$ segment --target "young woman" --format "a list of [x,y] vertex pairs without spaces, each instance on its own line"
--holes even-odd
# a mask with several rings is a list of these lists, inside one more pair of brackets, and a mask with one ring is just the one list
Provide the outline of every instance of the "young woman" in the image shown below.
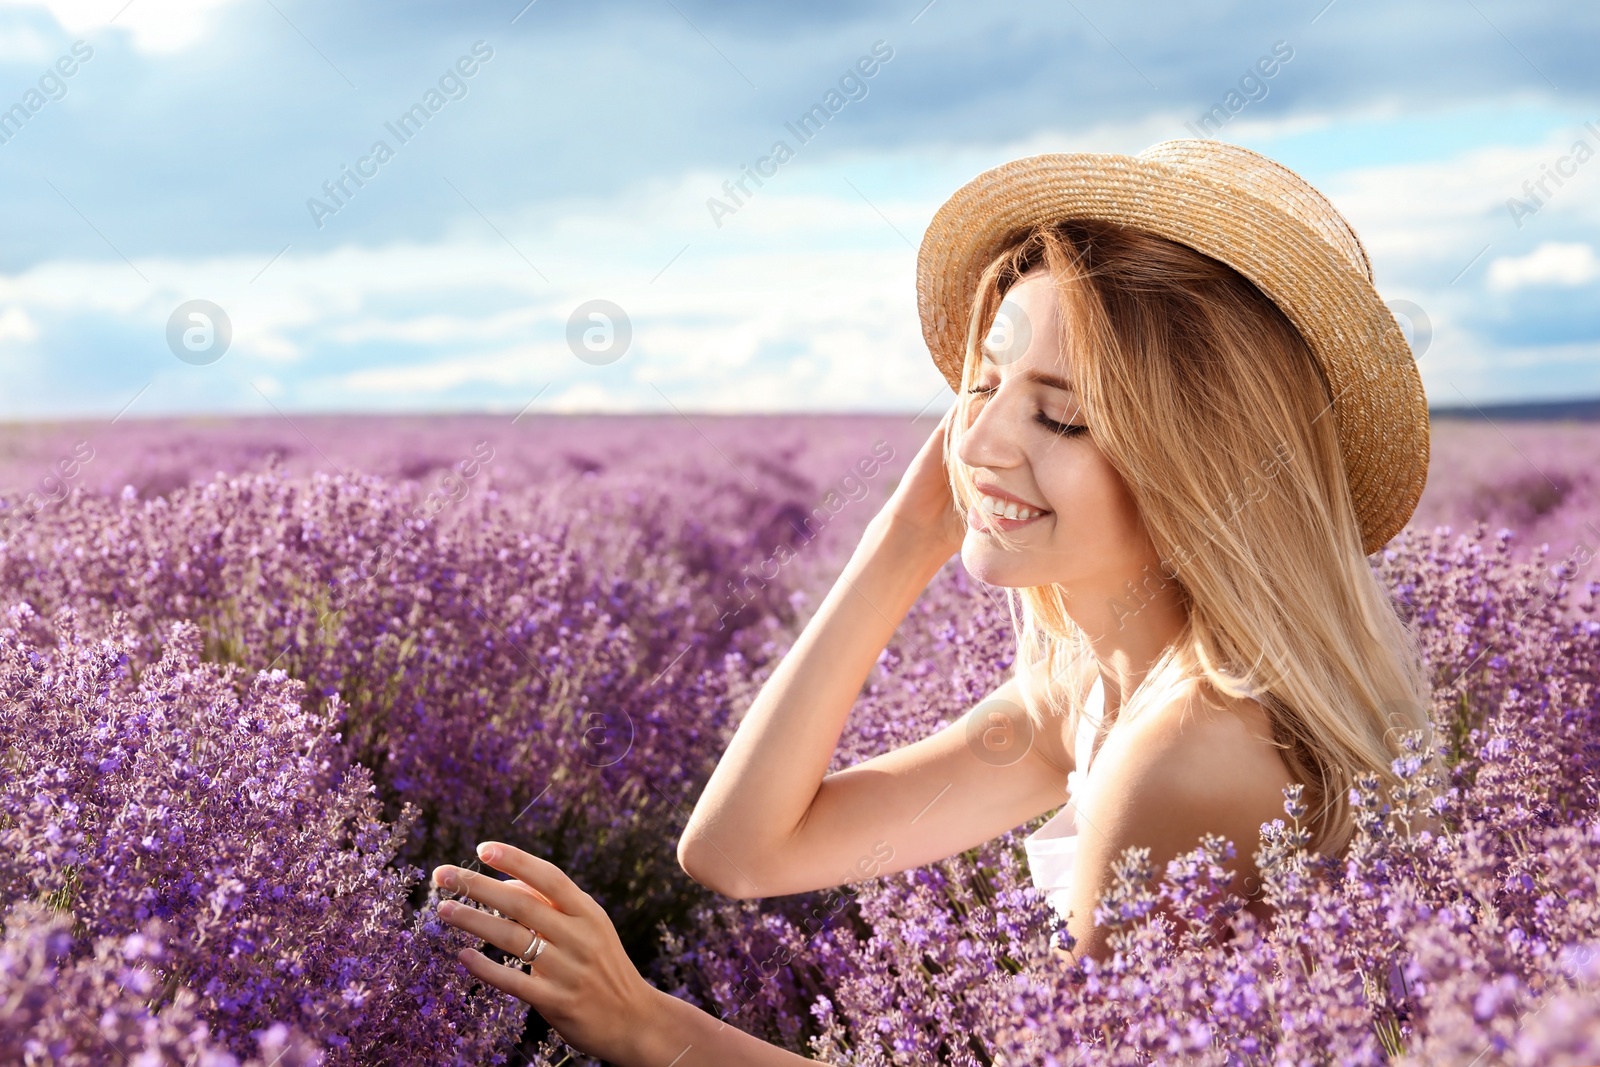
[[[1135,157],[1082,154],[1032,157],[980,175],[939,210],[919,253],[919,305],[932,356],[959,394],[863,537],[833,588],[747,712],[699,800],[677,849],[681,864],[697,881],[734,898],[786,895],[905,870],[950,856],[1061,809],[1028,843],[1035,878],[1064,915],[1075,953],[1103,957],[1108,945],[1091,914],[1123,849],[1147,847],[1156,870],[1211,832],[1235,841],[1234,886],[1265,919],[1253,854],[1261,824],[1283,816],[1286,786],[1301,785],[1314,849],[1337,854],[1351,835],[1348,788],[1364,772],[1391,784],[1402,731],[1428,729],[1429,684],[1420,652],[1364,558],[1402,528],[1420,494],[1427,463],[1426,404],[1402,334],[1372,287],[1364,251],[1337,211],[1292,172],[1247,150],[1207,141],[1173,141]],[[646,985],[628,962],[604,913],[553,865],[498,842],[483,859],[513,880],[474,876],[455,886],[505,917],[455,905],[444,918],[538,964],[527,974],[466,954],[472,973],[531,1002],[572,1045],[622,1064],[804,1063]],[[1014,592],[1018,666],[979,706],[1011,748],[998,759],[971,715],[912,744],[827,774],[850,708],[876,660],[926,585],[956,551],[976,579]]]

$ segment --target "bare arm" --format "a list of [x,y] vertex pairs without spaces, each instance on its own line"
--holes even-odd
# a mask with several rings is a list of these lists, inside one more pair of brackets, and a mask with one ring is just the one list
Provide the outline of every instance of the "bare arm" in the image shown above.
[[666,993],[655,991],[652,1001],[652,1014],[639,1029],[638,1052],[626,1061],[629,1067],[785,1067],[796,1064],[813,1064],[819,1062],[772,1045]]
[[[927,583],[959,545],[965,524],[952,508],[942,462],[942,424],[916,457],[891,502],[875,517],[833,588],[746,713],[689,819],[678,849],[679,862],[697,881],[733,898],[781,895],[839,885],[938,860],[993,837],[1064,801],[1065,769],[1050,764],[1036,745],[1018,760],[987,758],[969,743],[966,716],[932,736],[827,776],[843,726],[873,664]],[[1008,682],[991,696],[1021,707],[1014,683]]]

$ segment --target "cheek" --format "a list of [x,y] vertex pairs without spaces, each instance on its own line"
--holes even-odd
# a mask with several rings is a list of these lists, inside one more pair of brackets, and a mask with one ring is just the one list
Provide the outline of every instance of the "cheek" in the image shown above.
[[1143,529],[1137,506],[1124,481],[1105,460],[1099,458],[1060,471],[1051,481],[1040,486],[1056,516],[1056,536],[1081,545],[1100,544],[1107,549],[1128,546],[1137,539]]
[[1142,521],[1136,504],[1131,493],[1120,477],[1111,472],[1103,489],[1109,515],[1115,516],[1115,522],[1119,532],[1130,537],[1142,531]]

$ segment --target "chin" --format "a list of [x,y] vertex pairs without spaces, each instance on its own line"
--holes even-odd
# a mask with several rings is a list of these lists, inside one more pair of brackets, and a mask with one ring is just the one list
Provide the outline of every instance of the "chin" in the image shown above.
[[987,585],[1004,588],[1024,588],[1038,583],[1027,574],[1022,553],[998,548],[982,542],[984,535],[969,533],[962,546],[961,557],[963,566],[972,577]]

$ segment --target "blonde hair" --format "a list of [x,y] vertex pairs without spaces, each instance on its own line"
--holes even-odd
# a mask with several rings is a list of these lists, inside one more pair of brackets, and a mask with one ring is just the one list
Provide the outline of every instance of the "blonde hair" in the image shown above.
[[[1406,626],[1366,559],[1337,441],[1329,385],[1301,334],[1269,298],[1231,267],[1184,245],[1119,224],[1073,218],[1031,230],[985,268],[971,308],[958,409],[947,432],[945,457],[961,512],[978,499],[971,470],[956,459],[971,407],[985,339],[1009,289],[1033,269],[1048,271],[1060,309],[1060,350],[1073,352],[1072,380],[1090,438],[1124,480],[1162,563],[1158,572],[1127,583],[1127,599],[1111,605],[1119,620],[1172,584],[1186,624],[1119,709],[1119,718],[1172,699],[1182,687],[1208,681],[1219,693],[1261,701],[1291,776],[1304,785],[1312,850],[1340,853],[1353,833],[1349,788],[1367,772],[1392,789],[1402,733],[1420,729],[1431,748],[1431,685],[1416,635]],[[1017,675],[1034,728],[1075,731],[1095,662],[1088,640],[1067,615],[1062,587],[1052,584],[1011,591],[1008,600],[1018,635]],[[1247,856],[1255,842],[1234,843]]]

